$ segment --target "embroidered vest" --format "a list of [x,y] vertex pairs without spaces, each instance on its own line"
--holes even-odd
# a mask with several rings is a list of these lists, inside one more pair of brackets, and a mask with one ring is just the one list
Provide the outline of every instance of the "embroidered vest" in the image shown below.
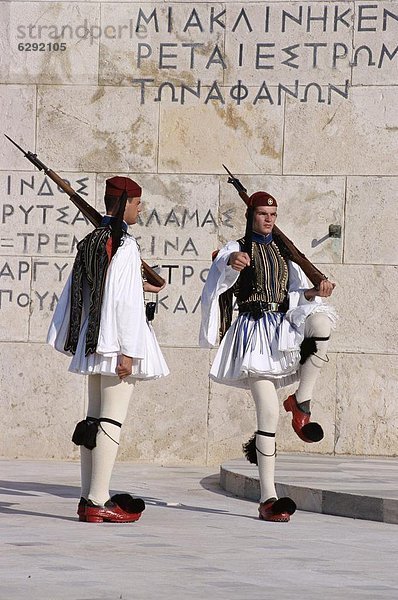
[[[219,299],[220,317],[220,321],[219,336],[221,341],[232,322],[233,308],[233,295],[237,298],[238,307],[247,302],[282,303],[286,300],[288,285],[288,268],[283,249],[274,240],[267,244],[263,244],[253,241],[251,255],[251,266],[253,270],[252,287],[243,294],[244,300],[239,298],[241,290],[242,279],[240,276],[232,288],[221,294]],[[242,249],[244,246],[244,238],[242,238],[237,241]]]
[[69,331],[64,348],[75,355],[80,334],[83,303],[83,283],[87,282],[89,290],[89,311],[85,350],[85,355],[95,352],[98,340],[100,324],[102,301],[107,270],[110,260],[110,244],[106,243],[112,239],[112,230],[109,225],[104,227],[98,227],[77,244],[77,252],[72,271],[70,320]]
[[[276,243],[272,241],[266,244],[253,241],[252,245],[251,260],[253,275],[252,289],[245,292],[245,302],[283,303],[286,298],[287,292],[288,270],[287,263]],[[233,293],[237,298],[237,303],[239,307],[243,302],[240,298],[241,285],[242,285],[240,276],[233,288]],[[242,248],[244,244],[244,237],[237,241]]]

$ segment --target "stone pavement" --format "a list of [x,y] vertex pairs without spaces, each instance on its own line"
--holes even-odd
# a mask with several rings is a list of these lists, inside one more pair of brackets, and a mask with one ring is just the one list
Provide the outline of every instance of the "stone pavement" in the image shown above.
[[[292,600],[398,599],[398,527],[391,524],[298,511],[288,524],[260,522],[256,517],[258,507],[254,502],[237,498],[219,488],[219,469],[206,467],[170,467],[125,463],[117,463],[114,474],[113,491],[132,491],[146,500],[147,508],[140,521],[134,524],[91,524],[78,522],[75,513],[79,491],[79,465],[75,462],[4,460],[0,462],[0,505],[1,519],[0,600]],[[383,461],[379,460],[377,472],[383,471]],[[396,484],[396,479],[390,481],[391,490]],[[372,481],[372,473],[367,472],[368,480]]]

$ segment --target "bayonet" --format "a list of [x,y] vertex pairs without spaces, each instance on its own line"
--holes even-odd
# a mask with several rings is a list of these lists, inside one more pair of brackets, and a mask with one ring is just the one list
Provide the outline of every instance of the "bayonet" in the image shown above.
[[[272,231],[275,240],[278,245],[283,248],[284,252],[288,258],[300,266],[310,281],[318,288],[321,281],[328,278],[307,259],[307,258],[281,230],[275,224]],[[253,216],[250,207],[250,198],[247,193],[247,191],[238,179],[237,179],[224,164],[222,165],[229,175],[228,183],[231,183],[236,189],[248,208],[247,221],[246,232],[245,237],[248,237],[248,246],[251,246],[251,229],[252,225],[251,221]],[[251,253],[248,247],[244,250],[250,255]]]

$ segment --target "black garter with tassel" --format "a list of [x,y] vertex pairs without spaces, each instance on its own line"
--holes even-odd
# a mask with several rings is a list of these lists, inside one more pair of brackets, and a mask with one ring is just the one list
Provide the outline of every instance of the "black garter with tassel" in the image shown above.
[[256,433],[254,433],[252,437],[245,443],[242,445],[242,449],[245,456],[248,461],[253,464],[258,464],[256,446]]
[[312,337],[307,337],[309,338],[304,338],[300,346],[300,364],[303,365],[306,361],[310,355],[312,355],[316,354],[317,350],[317,345],[315,339]]
[[328,357],[324,359],[318,356],[317,353],[318,349],[316,341],[326,341],[330,339],[328,335],[328,337],[314,337],[304,338],[300,346],[300,364],[303,365],[306,361],[310,355],[316,355],[321,360],[325,362],[329,362]]

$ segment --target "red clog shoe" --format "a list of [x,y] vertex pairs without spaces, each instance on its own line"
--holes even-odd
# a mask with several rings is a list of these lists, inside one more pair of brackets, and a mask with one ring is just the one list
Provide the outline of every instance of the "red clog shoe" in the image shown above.
[[294,394],[292,394],[284,401],[283,405],[286,412],[292,412],[292,427],[300,439],[308,443],[318,442],[323,439],[324,435],[322,427],[316,422],[312,423],[310,420],[311,413],[302,412],[299,407]]
[[296,505],[294,501],[286,496],[277,500],[276,498],[271,498],[264,502],[260,503],[258,510],[259,512],[259,519],[262,520],[274,522],[290,522],[290,516],[296,511]]
[[104,506],[99,506],[95,505],[90,501],[87,502],[85,513],[86,521],[92,523],[100,523],[104,522],[119,523],[135,522],[139,519],[142,513],[140,512],[134,513],[125,511],[117,504],[110,499]]
[[[123,493],[125,494],[116,494],[111,497],[111,501],[116,504],[124,511],[128,513],[141,514],[145,509],[145,503],[142,499],[133,497],[129,494]],[[77,513],[79,517],[79,521],[86,522],[86,514],[87,500],[81,496],[78,506]]]

